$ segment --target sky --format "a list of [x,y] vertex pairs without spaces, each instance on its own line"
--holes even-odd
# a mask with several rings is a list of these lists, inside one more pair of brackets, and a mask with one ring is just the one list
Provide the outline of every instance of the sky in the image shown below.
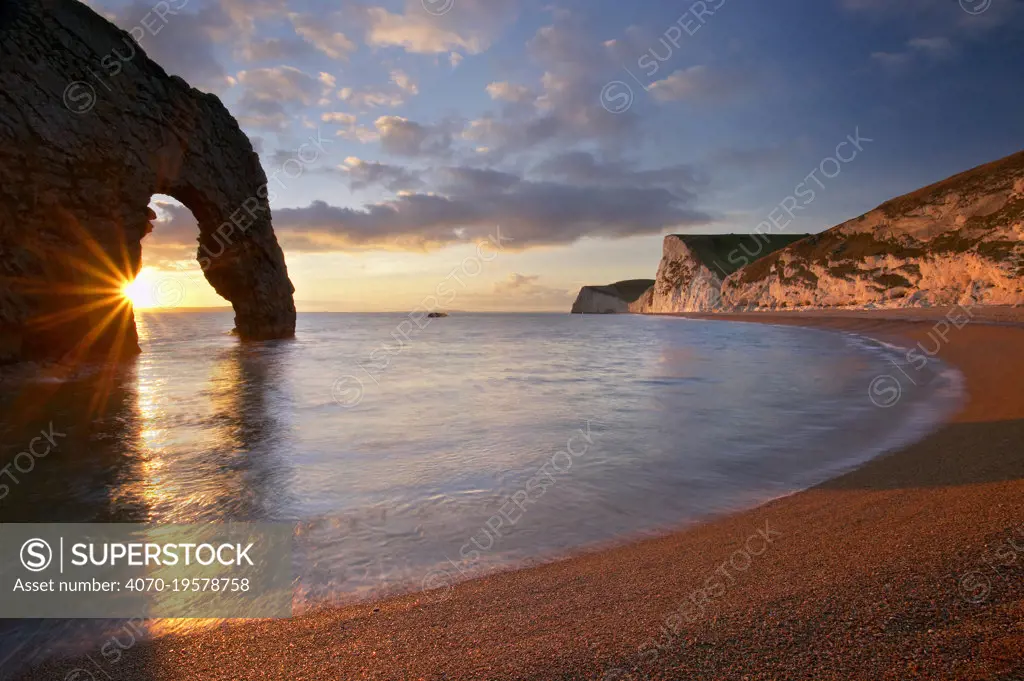
[[[219,96],[251,139],[268,176],[275,233],[284,250],[299,311],[407,311],[444,291],[445,308],[463,310],[568,310],[580,286],[655,276],[665,233],[748,233],[767,223],[771,232],[817,233],[906,192],[1024,148],[1024,94],[1018,70],[1024,62],[1024,3],[1019,0],[682,0],[407,0],[403,2],[299,0],[90,0],[90,6],[136,36],[149,56],[196,87]],[[142,298],[159,307],[226,305],[205,281],[195,259],[197,228],[189,210],[168,197],[155,196],[155,231],[143,241]],[[801,185],[815,192],[780,222],[778,207]]]

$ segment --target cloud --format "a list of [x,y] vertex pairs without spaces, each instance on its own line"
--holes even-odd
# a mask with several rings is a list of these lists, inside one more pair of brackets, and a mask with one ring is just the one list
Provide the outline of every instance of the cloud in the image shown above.
[[381,7],[372,7],[367,9],[369,24],[366,35],[366,44],[377,47],[401,47],[410,53],[427,54],[447,53],[459,49],[472,54],[481,53],[489,43],[480,36],[441,27],[431,16],[422,14],[394,14]]
[[290,38],[269,38],[265,39],[252,39],[241,45],[236,51],[236,57],[245,62],[295,60],[306,58],[315,53],[315,49],[301,39]]
[[539,275],[525,275],[513,273],[504,281],[496,283],[494,289],[496,293],[502,293],[517,290],[534,286],[539,279]]
[[161,65],[168,73],[182,77],[193,86],[209,92],[220,93],[230,86],[228,74],[217,58],[216,51],[218,43],[231,33],[232,23],[229,13],[218,4],[204,5],[194,12],[180,11],[164,15],[162,19],[154,13],[153,2],[137,1],[113,11],[105,11],[115,24],[137,36],[141,34],[140,44],[151,59]]
[[656,187],[667,189],[680,197],[689,200],[695,198],[694,189],[708,185],[708,180],[704,173],[689,165],[681,164],[653,169],[637,169],[631,164],[623,161],[599,162],[590,152],[572,151],[553,156],[535,166],[533,172],[539,176],[581,186]]
[[916,64],[938,61],[949,58],[955,52],[952,44],[946,37],[935,37],[931,38],[915,38],[907,41],[905,50],[897,52],[888,52],[878,51],[871,54],[872,60],[890,70],[897,71],[906,69]]
[[486,90],[491,99],[518,103],[530,101],[536,97],[529,88],[525,86],[502,81],[503,82],[493,82],[487,85]]
[[157,215],[157,219],[152,221],[153,231],[143,239],[144,264],[166,268],[175,268],[175,264],[195,260],[198,244],[198,223],[189,209],[172,199],[154,198],[151,205]]
[[495,2],[491,0],[458,0],[457,9],[437,15],[427,11],[425,4],[419,0],[407,0],[402,12],[392,12],[382,7],[349,7],[348,12],[349,19],[364,26],[366,44],[372,47],[399,47],[410,53],[423,54],[444,54],[456,52],[479,54],[488,48],[502,26],[514,11],[511,3]]
[[916,38],[912,39],[907,43],[910,48],[924,53],[930,56],[940,58],[947,56],[953,51],[953,47],[948,38],[942,37],[935,37],[933,38]]
[[280,66],[271,68],[260,68],[238,72],[237,80],[245,89],[244,99],[280,102],[286,104],[295,103],[309,106],[318,101],[334,84],[334,79],[330,74],[322,73],[315,77],[291,66]]
[[178,202],[157,199],[152,202],[156,209],[158,217],[153,223],[154,230],[153,234],[158,235],[159,240],[164,244],[189,245],[194,249],[198,239],[198,223],[189,209]]
[[339,112],[326,112],[321,115],[321,119],[323,122],[336,123],[346,126],[354,126],[357,122],[357,118],[354,114]]
[[415,174],[402,167],[374,162],[368,162],[356,157],[348,157],[340,169],[347,174],[350,189],[354,191],[377,186],[381,186],[394,192],[418,189],[423,186],[423,181]]
[[[894,19],[902,20],[914,35],[945,35],[951,38],[927,39],[940,41],[934,45],[941,53],[935,56],[949,57],[949,48],[963,42],[992,40],[992,33],[1000,31],[1012,40],[1024,26],[1024,3],[1019,0],[993,0],[986,5],[979,1],[970,3],[981,10],[976,14],[967,11],[955,2],[936,2],[932,0],[904,0],[900,2],[892,2],[888,0],[840,0],[843,8],[887,25],[887,30]],[[932,46],[927,43],[914,46],[912,40],[907,43],[908,49],[892,52],[872,52],[872,60],[896,68],[907,66],[915,60],[915,50],[927,52]]]
[[365,88],[366,89],[355,89],[346,86],[337,93],[339,99],[359,111],[364,112],[374,108],[385,107],[394,108],[402,105],[407,101],[403,92],[394,90]]
[[335,87],[334,76],[322,72],[315,77],[289,65],[270,68],[259,68],[238,72],[237,80],[245,89],[239,101],[240,121],[248,127],[280,131],[290,122],[289,113],[298,109],[318,102]]
[[341,89],[337,94],[338,98],[357,110],[364,112],[380,107],[394,108],[404,105],[410,97],[418,95],[419,89],[416,80],[408,74],[400,69],[390,71],[390,81],[388,86],[380,88],[357,88],[346,87]]
[[377,119],[374,124],[379,136],[381,147],[387,153],[408,157],[425,156],[446,156],[450,154],[453,138],[454,123],[450,121],[440,123],[436,125],[424,125],[399,116],[382,116]]
[[256,20],[272,20],[284,16],[287,11],[289,0],[219,0],[220,5],[225,13],[230,17],[232,33],[237,33],[241,32],[248,35],[255,34]]
[[499,157],[509,151],[525,151],[547,141],[553,141],[563,136],[571,136],[573,132],[566,122],[555,115],[547,115],[525,118],[500,118],[490,115],[469,122],[462,134],[464,139],[487,147],[495,157]]
[[[985,32],[1003,26],[1012,24],[1024,17],[1024,4],[1017,0],[993,0],[977,14],[969,13],[954,2],[935,2],[935,0],[903,0],[899,3],[888,0],[841,0],[840,5],[846,10],[888,21],[894,16],[904,17],[917,27],[931,27],[961,28],[971,31]],[[979,1],[971,3],[979,8],[983,7],[983,3]]]
[[656,81],[649,86],[649,90],[655,99],[662,102],[685,100],[724,100],[736,95],[748,87],[752,83],[748,75],[738,72],[729,72],[713,71],[704,65],[698,65],[675,71],[664,79]]
[[379,139],[379,135],[376,131],[358,124],[358,117],[352,114],[341,112],[326,112],[321,115],[321,120],[326,123],[336,124],[342,126],[341,130],[336,131],[335,135],[354,141],[365,143],[375,142]]
[[457,52],[451,52],[449,55],[449,62],[452,68],[453,69],[457,68],[462,62],[464,58],[463,55]]
[[586,143],[595,143],[605,148],[623,145],[639,130],[635,113],[611,114],[600,105],[599,95],[610,74],[620,70],[603,45],[569,14],[558,12],[554,23],[540,28],[527,44],[527,53],[542,71],[539,91],[535,94],[523,86],[501,81],[491,83],[486,90],[493,99],[508,103],[498,114],[484,115],[470,122],[463,135],[465,139],[488,149],[489,159],[498,160],[507,154],[528,151],[542,144],[568,146]]
[[332,28],[329,20],[325,21],[324,17],[307,14],[289,13],[289,18],[297,35],[326,55],[334,59],[347,60],[350,54],[357,50],[357,45],[343,33]]
[[401,90],[411,95],[417,95],[419,92],[418,84],[412,77],[400,69],[390,71],[390,81],[396,85]]
[[451,244],[473,242],[493,233],[496,225],[513,240],[511,248],[522,249],[544,245],[567,244],[584,237],[618,238],[642,234],[658,234],[667,229],[682,229],[711,222],[708,215],[694,208],[692,199],[662,188],[613,185],[578,186],[554,182],[534,182],[506,173],[467,168],[445,168],[447,195],[432,193],[406,193],[388,201],[366,205],[361,209],[332,206],[319,200],[303,208],[286,208],[275,212],[275,228],[286,249],[318,251],[375,248],[419,250]]
[[574,296],[574,292],[561,288],[544,285],[539,283],[541,278],[539,275],[526,275],[518,273],[511,273],[506,279],[495,283],[493,287],[493,293],[506,299],[498,302],[509,303],[508,298],[514,298],[519,299],[520,304],[533,304],[538,306],[551,307],[555,306],[559,307]]
[[366,144],[379,141],[380,137],[379,133],[365,126],[359,125],[337,133],[338,136],[364,144]]

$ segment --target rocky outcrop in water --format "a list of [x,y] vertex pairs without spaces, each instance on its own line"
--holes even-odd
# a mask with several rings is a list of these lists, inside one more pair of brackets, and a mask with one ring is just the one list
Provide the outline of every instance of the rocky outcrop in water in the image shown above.
[[628,312],[629,304],[635,301],[648,289],[654,284],[654,280],[643,279],[622,281],[606,286],[586,286],[582,288],[573,304],[571,312],[575,314],[607,314]]
[[812,307],[898,307],[975,305],[1019,305],[1024,303],[1024,151],[886,202],[864,215],[796,243],[732,274],[723,282],[723,305],[730,309],[770,309]]
[[[238,335],[250,340],[293,336],[296,311],[283,254],[272,229],[266,176],[249,140],[217,97],[194,89],[150,60],[131,36],[75,0],[0,0],[0,267],[0,361],[61,357],[69,354],[115,357],[139,351],[132,312],[119,295],[120,285],[139,271],[142,239],[151,229],[148,205],[154,192],[170,195],[189,207],[199,223],[197,256],[206,277],[217,292],[233,304]],[[159,3],[167,22],[181,0]]]
[[628,306],[628,311],[642,313],[706,312],[720,309],[722,302],[722,286],[725,279],[743,265],[763,257],[807,235],[746,235],[725,234],[721,235],[667,235],[663,244],[663,255],[654,285],[637,300]]

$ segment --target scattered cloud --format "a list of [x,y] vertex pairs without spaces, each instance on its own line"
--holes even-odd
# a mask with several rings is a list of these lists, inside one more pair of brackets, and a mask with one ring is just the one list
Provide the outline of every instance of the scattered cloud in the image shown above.
[[267,38],[265,39],[254,39],[244,42],[236,51],[236,57],[245,62],[270,61],[290,61],[307,58],[316,51],[302,39],[290,38]]
[[[563,288],[549,286],[539,283],[541,279],[540,275],[526,275],[518,273],[510,273],[506,279],[495,283],[493,287],[493,294],[500,296],[506,300],[499,301],[505,304],[532,305],[536,307],[551,307],[564,308],[565,304],[575,296],[575,292],[569,291]],[[510,298],[519,300],[513,301]]]
[[420,92],[416,81],[406,73],[399,69],[390,71],[390,81],[394,84],[401,90],[411,95],[416,95]]
[[152,221],[153,232],[145,237],[143,242],[145,265],[178,270],[179,264],[186,263],[190,266],[194,264],[198,246],[198,223],[189,209],[175,201],[156,198],[150,203],[157,215],[157,219]]
[[463,137],[478,147],[487,147],[489,159],[498,160],[510,153],[528,151],[540,145],[567,146],[593,141],[605,147],[623,143],[639,130],[635,113],[611,114],[600,106],[597,96],[610,74],[620,69],[599,41],[569,14],[558,11],[553,24],[541,27],[527,44],[527,53],[542,71],[540,89],[535,92],[521,85],[503,81],[491,83],[486,89],[492,99],[508,104],[500,112],[482,116],[470,122]]
[[348,12],[349,18],[364,27],[366,44],[372,47],[397,47],[414,54],[445,54],[456,53],[479,54],[488,48],[503,25],[507,23],[514,10],[511,3],[502,3],[491,0],[459,0],[457,10],[438,15],[427,12],[421,0],[407,0],[402,11],[396,12],[377,6],[352,7]]
[[538,164],[532,171],[538,176],[583,186],[654,187],[663,188],[687,200],[694,198],[694,189],[706,186],[708,181],[704,173],[689,165],[682,164],[652,169],[637,169],[631,164],[624,161],[600,162],[592,153],[581,151],[572,151],[553,156]]
[[195,87],[215,94],[225,91],[231,83],[228,73],[217,57],[217,45],[228,36],[232,28],[232,18],[226,8],[230,3],[202,5],[196,12],[181,11],[173,15],[167,15],[163,22],[154,22],[152,2],[147,0],[134,2],[123,7],[104,11],[120,28],[142,35],[140,43],[148,56],[163,67],[168,73],[182,77]]
[[924,53],[937,58],[947,57],[953,51],[953,47],[948,38],[942,37],[935,37],[931,38],[916,38],[912,39],[907,43],[910,48]]
[[875,62],[888,69],[896,71],[906,69],[916,64],[942,60],[951,57],[954,52],[954,47],[948,39],[943,37],[934,37],[932,38],[915,38],[908,41],[902,51],[894,52],[877,51],[872,53],[871,57]]
[[390,77],[388,86],[375,88],[371,87],[359,88],[345,87],[338,91],[337,95],[339,99],[358,111],[364,112],[380,108],[397,108],[405,104],[410,97],[416,96],[419,92],[419,87],[415,79],[400,69],[390,71]]
[[711,70],[705,65],[697,65],[685,69],[677,70],[665,78],[654,82],[649,86],[649,90],[655,99],[662,102],[684,100],[711,101],[720,101],[734,96],[751,86],[752,80],[747,74],[736,71],[728,72]]
[[231,23],[229,27],[234,34],[240,33],[251,35],[255,33],[257,20],[273,20],[284,16],[288,8],[289,0],[219,0],[220,7],[230,17]]
[[517,273],[513,273],[504,281],[496,283],[494,289],[496,293],[505,293],[535,286],[537,281],[540,279],[539,275],[525,275]]
[[336,85],[334,76],[322,72],[315,77],[289,65],[269,68],[259,68],[238,72],[237,81],[245,89],[239,101],[240,119],[247,127],[275,130],[282,130],[291,119],[290,113],[304,106],[310,106],[321,101]]
[[324,54],[334,59],[347,60],[350,54],[357,50],[357,45],[343,33],[332,28],[329,21],[325,22],[322,17],[309,14],[289,13],[289,17],[296,33],[308,43]]
[[711,222],[708,215],[694,208],[692,201],[663,188],[606,185],[585,187],[553,182],[532,182],[509,174],[465,168],[446,169],[449,178],[448,195],[433,193],[404,193],[392,200],[367,205],[360,209],[333,206],[319,200],[303,208],[287,208],[275,211],[275,229],[287,250],[344,250],[374,248],[421,250],[456,243],[474,242],[492,233],[496,224],[513,239],[511,248],[522,249],[538,246],[571,243],[585,236],[615,238],[646,234],[658,234],[667,229],[682,229]]
[[380,186],[394,192],[398,192],[417,189],[423,186],[423,181],[414,173],[402,167],[374,162],[368,162],[356,157],[348,157],[340,168],[347,176],[350,189],[354,191],[376,186]]
[[341,112],[326,112],[321,115],[321,119],[323,122],[340,124],[346,126],[354,126],[357,122],[357,117],[353,114]]
[[536,97],[529,88],[525,86],[502,81],[503,82],[493,82],[486,86],[486,90],[491,99],[518,103],[527,102],[532,100]]
[[354,89],[350,87],[344,87],[337,94],[339,99],[358,111],[365,112],[371,109],[385,107],[396,108],[404,104],[406,100],[404,93],[400,91],[368,88],[364,89]]
[[382,149],[386,152],[394,155],[411,157],[422,156],[447,156],[451,151],[455,124],[447,120],[435,125],[424,125],[399,116],[380,116],[374,124],[377,131]]
[[343,112],[326,112],[321,115],[321,121],[325,123],[334,124],[341,127],[334,135],[347,139],[361,143],[370,143],[379,140],[379,134],[374,130],[362,125],[358,125],[358,117],[354,114]]
[[334,77],[323,72],[316,76],[311,75],[291,66],[278,66],[280,67],[254,69],[238,72],[237,81],[246,88],[245,95],[257,100],[274,100],[286,103],[295,103],[310,105],[318,101],[326,90],[334,86]]

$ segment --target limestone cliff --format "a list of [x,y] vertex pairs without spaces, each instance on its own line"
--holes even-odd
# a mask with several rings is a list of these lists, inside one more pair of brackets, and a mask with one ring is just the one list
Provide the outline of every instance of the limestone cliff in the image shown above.
[[712,311],[720,308],[722,282],[740,267],[806,236],[802,235],[667,235],[663,244],[663,255],[654,285],[637,300],[628,306],[628,311],[644,313],[666,313],[694,311]]
[[597,314],[620,313],[628,312],[628,306],[655,283],[652,279],[622,281],[606,286],[586,286],[581,289],[571,309],[571,313],[590,314]]
[[723,305],[730,309],[770,309],[804,307],[900,307],[981,304],[992,305],[1018,305],[1024,303],[1024,151],[887,202],[864,215],[807,238],[743,268],[727,277],[723,285]]
[[120,285],[139,271],[142,238],[150,229],[148,205],[154,193],[169,194],[189,207],[199,223],[197,256],[211,285],[234,306],[236,329],[246,339],[286,337],[294,334],[295,310],[284,258],[273,231],[264,171],[246,136],[216,96],[197,91],[150,60],[131,37],[76,0],[0,0],[0,361],[96,354],[113,358],[138,351],[133,313],[119,295]]

